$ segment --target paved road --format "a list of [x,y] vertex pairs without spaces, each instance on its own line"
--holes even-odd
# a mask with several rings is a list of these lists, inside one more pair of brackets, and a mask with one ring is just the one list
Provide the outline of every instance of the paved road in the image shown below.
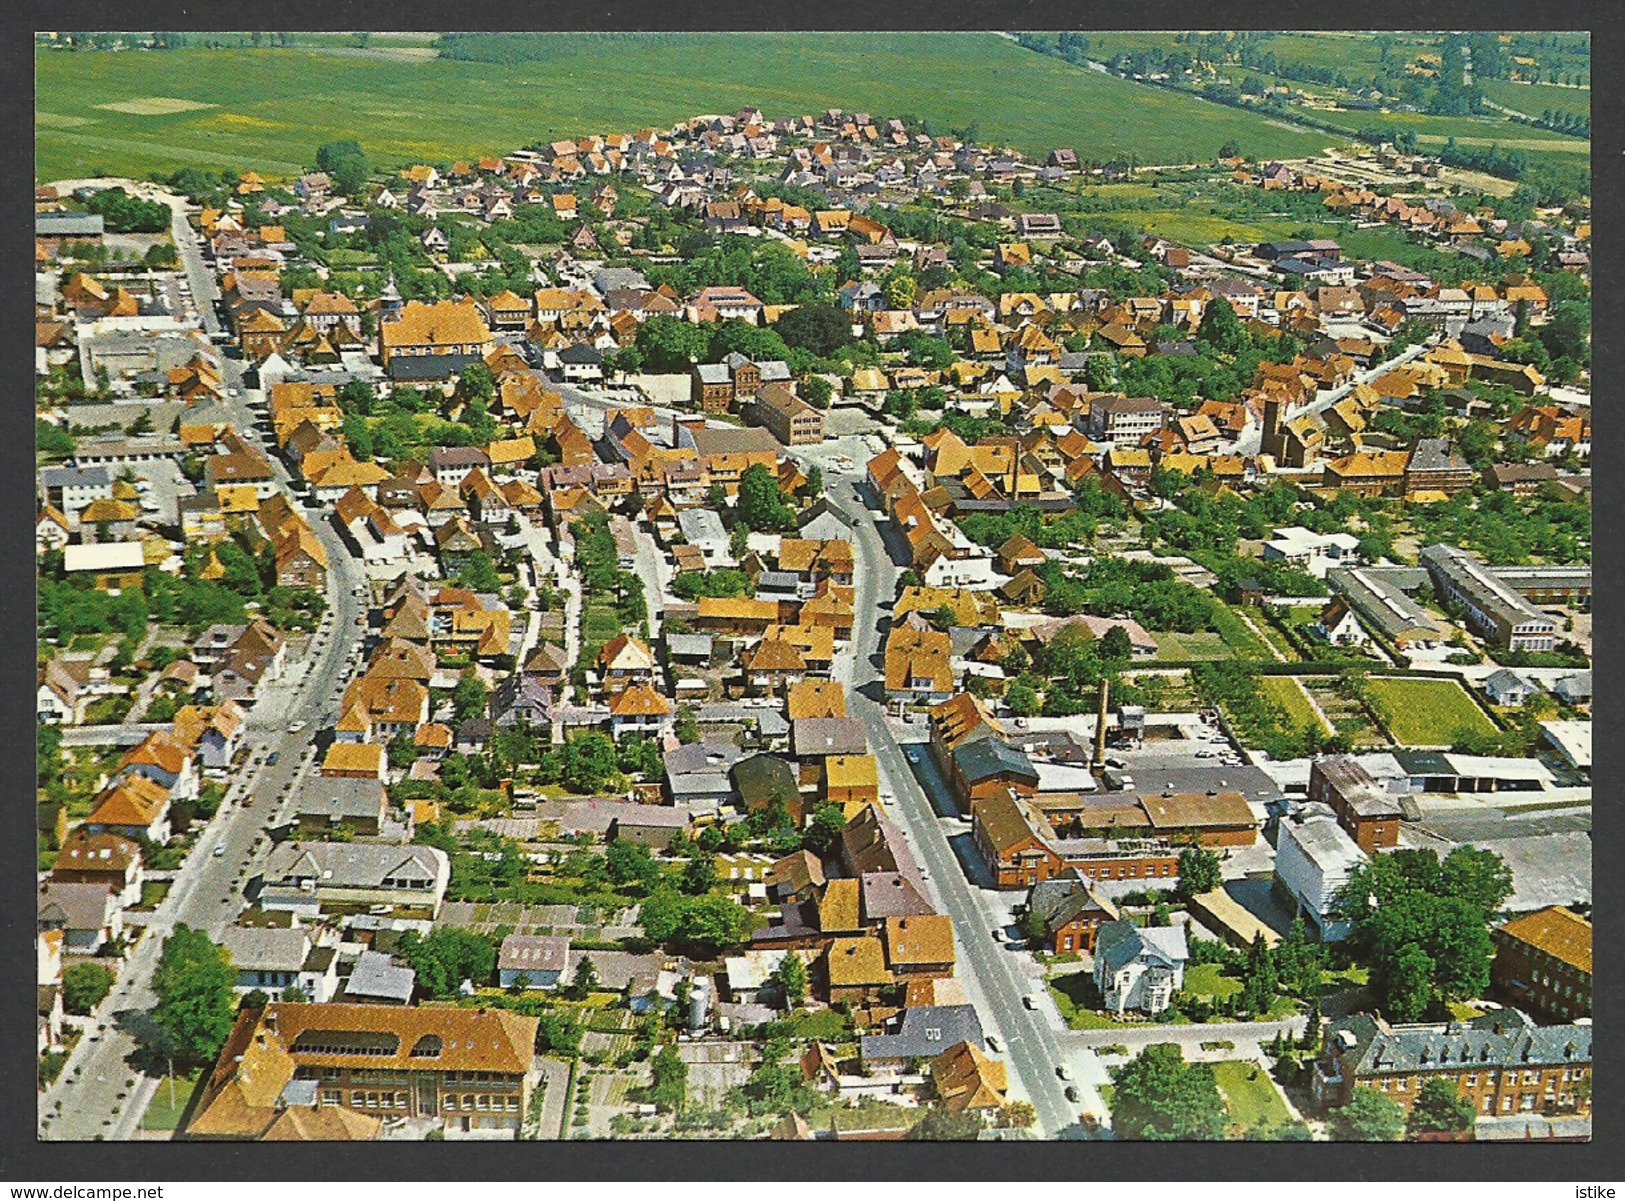
[[[362,601],[352,592],[366,582],[362,566],[349,554],[322,511],[308,514],[329,558],[328,611],[305,656],[289,663],[281,680],[263,691],[246,724],[247,765],[236,774],[215,817],[208,823],[125,964],[116,986],[51,1090],[40,1098],[41,1137],[56,1140],[122,1139],[132,1137],[155,1084],[129,1063],[156,999],[149,984],[165,937],[179,922],[218,935],[238,914],[253,863],[268,847],[267,827],[277,825],[288,796],[315,756],[314,737],[324,720],[336,715],[338,699],[362,639]],[[241,363],[227,357],[221,361],[228,392],[225,407],[239,431],[267,452],[243,393]],[[199,270],[208,278],[196,237],[177,213],[177,247],[196,290]],[[208,290],[196,291],[206,325],[214,325]],[[285,488],[290,480],[280,460],[270,457],[278,483]]]
[[[1031,988],[1017,975],[1007,951],[991,936],[991,921],[968,881],[931,804],[910,769],[880,704],[864,693],[883,679],[874,661],[881,641],[877,622],[860,619],[855,627],[849,693],[849,712],[864,721],[871,750],[876,757],[884,792],[897,799],[887,808],[925,867],[940,910],[954,918],[961,979],[987,1030],[1001,1037],[1016,1080],[1038,1114],[1038,1133],[1048,1137],[1082,1136],[1077,1114],[1088,1109],[1104,1116],[1104,1107],[1084,1073],[1078,1084],[1084,1099],[1076,1103],[1067,1101],[1055,1068],[1091,1051],[1063,1047],[1042,1014],[1024,1009],[1020,997]],[[851,525],[858,564],[856,612],[879,616],[879,603],[892,600],[898,570],[885,549],[877,523],[858,492],[854,477],[827,478],[829,499]]]

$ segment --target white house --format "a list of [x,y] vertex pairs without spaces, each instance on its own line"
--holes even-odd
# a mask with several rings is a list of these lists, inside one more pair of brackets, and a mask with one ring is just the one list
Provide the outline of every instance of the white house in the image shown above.
[[1347,600],[1338,596],[1325,607],[1310,628],[1333,645],[1366,646],[1371,640],[1370,636],[1360,624]]
[[1337,892],[1346,882],[1350,871],[1368,858],[1341,827],[1329,807],[1318,803],[1306,806],[1298,815],[1280,821],[1275,864],[1275,879],[1323,941],[1340,941],[1350,934],[1350,922],[1333,917],[1333,903]]
[[1540,691],[1539,686],[1526,677],[1506,668],[1500,668],[1484,680],[1483,687],[1486,694],[1494,704],[1501,706],[1522,706]]
[[523,980],[525,989],[555,989],[565,977],[570,963],[570,941],[567,937],[509,934],[503,939],[498,958],[499,982],[504,989],[516,987]]
[[316,944],[307,928],[254,928],[233,926],[225,931],[219,942],[229,953],[237,975],[235,990],[242,995],[258,989],[278,998],[286,988],[299,988],[314,1004],[331,1001],[338,987],[336,947]]
[[1112,921],[1101,926],[1096,942],[1094,979],[1107,1009],[1120,1015],[1131,1009],[1153,1014],[1165,1011],[1170,1007],[1174,993],[1181,989],[1188,950],[1183,926],[1142,928],[1130,921]]

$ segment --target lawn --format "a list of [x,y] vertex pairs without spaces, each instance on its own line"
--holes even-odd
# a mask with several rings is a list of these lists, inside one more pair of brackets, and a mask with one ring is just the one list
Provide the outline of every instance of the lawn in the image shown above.
[[1377,677],[1367,681],[1366,688],[1388,733],[1397,744],[1405,746],[1449,746],[1462,734],[1495,734],[1496,728],[1457,682],[1453,680]]
[[796,1038],[826,1041],[839,1041],[850,1037],[852,1032],[851,1023],[846,1016],[831,1009],[823,1009],[815,1012],[799,1012],[789,1019]]
[[1326,723],[1314,709],[1298,680],[1289,676],[1260,676],[1257,681],[1259,689],[1265,696],[1285,710],[1289,722],[1293,727],[1312,726],[1327,730]]
[[[1264,117],[1094,72],[1027,51],[992,32],[557,36],[558,51],[545,60],[503,64],[341,53],[337,48],[237,48],[115,53],[40,51],[36,54],[37,174],[42,181],[101,170],[139,175],[189,166],[256,170],[288,177],[308,168],[318,144],[356,136],[379,166],[452,159],[593,132],[666,125],[696,114],[759,105],[771,116],[818,112],[829,106],[923,117],[943,129],[978,124],[980,138],[1039,156],[1058,145],[1073,146],[1084,159],[1135,153],[1142,164],[1209,161],[1228,137],[1242,139],[1257,156],[1289,157],[1314,153],[1327,135],[1279,125]],[[102,107],[159,98],[191,102],[185,109],[147,115]]]
[[1184,974],[1184,990],[1196,996],[1222,998],[1235,995],[1242,991],[1243,985],[1239,979],[1223,975],[1221,965],[1208,963],[1189,967]]
[[177,1074],[162,1080],[143,1116],[141,1128],[156,1131],[172,1131],[177,1128],[202,1070],[198,1069],[188,1074]]
[[147,911],[154,910],[167,895],[171,888],[171,881],[144,880],[142,883],[140,904],[136,908]]
[[1291,1120],[1291,1115],[1268,1073],[1258,1064],[1245,1061],[1226,1060],[1211,1064],[1218,1086],[1226,1102],[1231,1123],[1249,1130],[1270,1128]]
[[1102,1003],[1089,972],[1077,972],[1072,974],[1052,977],[1048,980],[1049,989],[1069,1027],[1080,1030],[1116,1028],[1126,1024],[1117,1022],[1095,1010]]
[[1189,634],[1174,632],[1157,631],[1152,634],[1159,647],[1156,659],[1167,661],[1188,662],[1227,659],[1233,657],[1233,653],[1219,634],[1211,631],[1203,631]]
[[582,634],[579,661],[583,664],[594,666],[599,648],[622,632],[622,624],[613,606],[596,600],[588,600],[582,615]]

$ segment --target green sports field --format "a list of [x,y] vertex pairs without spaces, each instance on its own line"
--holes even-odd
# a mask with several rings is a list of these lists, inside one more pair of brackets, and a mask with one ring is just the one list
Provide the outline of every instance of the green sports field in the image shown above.
[[310,166],[318,144],[356,137],[379,166],[437,162],[568,136],[666,125],[685,117],[758,105],[769,115],[815,113],[831,107],[924,118],[945,129],[977,123],[979,138],[1038,155],[1063,144],[1092,159],[1132,153],[1145,165],[1210,161],[1225,140],[1236,137],[1258,156],[1301,156],[1323,148],[1329,137],[1198,99],[1110,77],[1030,52],[994,33],[906,34],[742,34],[600,37],[561,35],[560,52],[546,61],[493,64],[429,58],[417,47],[312,46],[108,52],[41,50],[36,53],[37,176],[43,181],[101,172],[137,175],[189,166],[256,169],[269,176],[291,175]]
[[1379,716],[1398,746],[1451,746],[1461,733],[1495,734],[1495,727],[1456,680],[1376,677],[1366,681],[1367,692],[1380,711]]

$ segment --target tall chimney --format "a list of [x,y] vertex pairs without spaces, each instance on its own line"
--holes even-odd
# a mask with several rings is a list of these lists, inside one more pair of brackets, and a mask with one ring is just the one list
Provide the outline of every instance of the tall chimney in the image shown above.
[[1097,722],[1093,767],[1097,769],[1104,767],[1105,756],[1109,690],[1109,679],[1101,678],[1098,689]]

